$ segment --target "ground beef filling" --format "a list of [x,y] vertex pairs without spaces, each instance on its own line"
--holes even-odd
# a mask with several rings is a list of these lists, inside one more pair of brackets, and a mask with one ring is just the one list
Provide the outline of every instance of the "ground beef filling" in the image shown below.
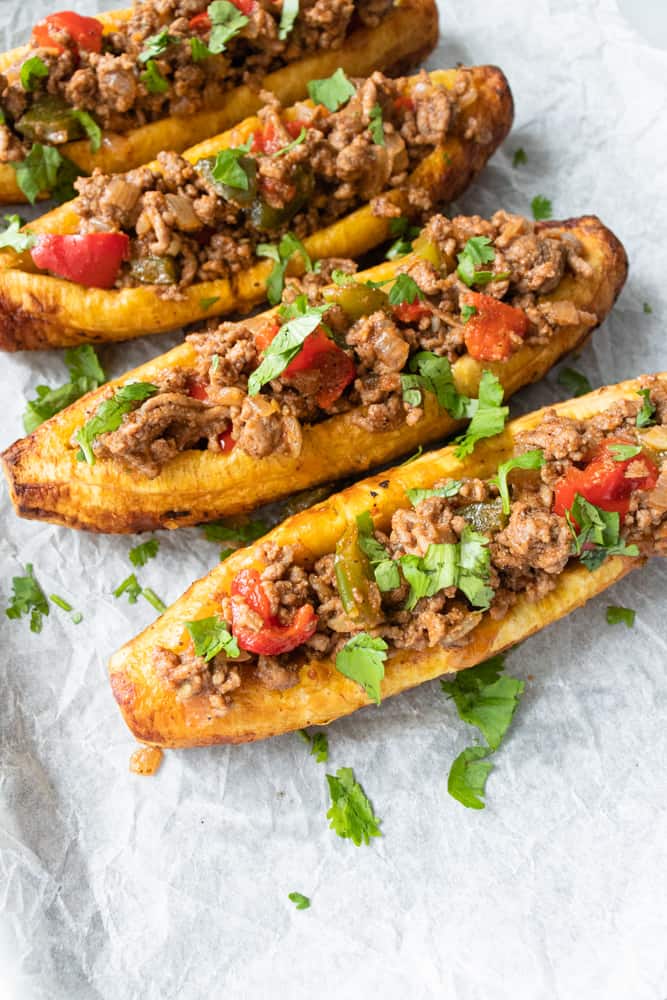
[[[296,106],[296,119],[288,123],[273,95],[263,93],[266,103],[259,115],[263,128],[254,134],[253,145],[236,165],[245,174],[246,191],[214,178],[215,157],[202,159],[194,166],[176,153],[159,154],[160,171],[144,167],[111,177],[98,171],[76,181],[81,232],[122,231],[130,237],[130,256],[119,272],[117,288],[155,283],[159,295],[181,298],[184,288],[195,282],[228,278],[257,261],[257,244],[278,241],[288,230],[302,239],[371,200],[376,215],[397,215],[397,207],[379,197],[391,189],[403,188],[413,206],[415,218],[424,216],[435,208],[422,188],[408,182],[412,169],[448,135],[460,131],[460,111],[475,93],[470,69],[459,69],[459,85],[450,91],[431,83],[425,72],[406,102],[404,80],[390,80],[378,72],[358,84],[356,95],[340,110],[331,114],[323,107]],[[382,108],[382,143],[372,125],[378,108]]]
[[[338,286],[342,296],[326,313],[323,321],[354,366],[355,376],[337,398],[323,403],[317,373],[284,374],[263,388],[259,395],[248,397],[248,379],[263,358],[253,331],[242,323],[223,323],[209,331],[188,335],[197,360],[189,371],[161,373],[153,380],[160,391],[124,418],[119,430],[99,436],[93,446],[98,457],[114,459],[150,478],[180,451],[195,448],[218,451],[235,447],[258,459],[277,453],[299,455],[304,426],[352,409],[353,419],[371,433],[417,423],[424,415],[423,401],[403,392],[402,378],[413,354],[426,350],[452,363],[466,352],[463,306],[470,291],[454,271],[444,274],[425,258],[404,267],[424,295],[416,310],[389,306],[385,292],[352,286],[353,304],[369,310],[354,320],[350,314],[350,288]],[[520,342],[539,343],[554,335],[561,322],[594,326],[598,318],[566,300],[559,303],[565,318],[555,316],[538,298],[545,290],[554,290],[554,277],[588,271],[581,245],[566,233],[560,236],[521,217],[499,212],[489,222],[478,217],[434,218],[425,232],[440,245],[444,260],[455,260],[471,236],[487,234],[496,250],[495,271],[510,275],[485,286],[485,294],[526,312],[529,330]],[[283,302],[289,305],[301,294],[311,307],[324,304],[323,288],[329,285],[333,271],[353,274],[356,266],[351,260],[320,261],[319,271],[291,281],[284,293]],[[533,264],[537,260],[551,260],[549,275]],[[519,291],[530,283],[532,292]]]
[[[61,109],[73,108],[91,114],[104,131],[123,132],[168,116],[188,116],[207,108],[220,106],[223,93],[245,82],[256,90],[266,74],[317,51],[339,49],[355,23],[376,26],[392,7],[392,0],[301,0],[295,25],[284,40],[280,38],[281,5],[269,0],[241,4],[247,23],[226,44],[225,51],[197,61],[192,38],[207,44],[211,36],[211,24],[191,21],[207,11],[210,0],[145,0],[136,4],[131,18],[115,32],[104,36],[100,54],[80,49],[65,29],[57,31],[57,41],[63,50],[31,47],[24,60],[39,57],[48,73],[31,83],[33,90],[25,90],[20,81],[21,63],[0,74],[0,103],[6,122],[0,126],[0,163],[23,159],[34,139],[59,144],[79,136],[70,135],[72,123],[61,134],[35,135],[35,116],[53,119],[55,100]],[[147,50],[147,40],[166,31],[169,43],[153,57],[153,65],[164,83],[152,88],[140,55]]]
[[[323,556],[310,566],[301,564],[296,548],[265,543],[261,550],[261,584],[276,622],[287,626],[301,606],[309,603],[317,615],[317,630],[297,649],[279,656],[258,656],[245,652],[236,660],[219,653],[209,664],[192,652],[176,653],[160,647],[154,651],[156,667],[164,682],[175,687],[182,701],[198,694],[208,696],[207,711],[219,715],[229,711],[233,691],[252,675],[268,688],[281,689],[297,684],[300,662],[307,656],[333,656],[359,630],[383,638],[391,649],[421,650],[464,646],[486,613],[501,620],[520,597],[535,602],[552,590],[569,561],[574,560],[573,537],[565,517],[554,513],[554,488],[572,466],[582,467],[605,441],[640,442],[657,469],[657,482],[652,489],[632,492],[628,513],[620,517],[621,539],[637,546],[641,555],[667,555],[667,388],[649,376],[642,381],[655,408],[655,426],[641,432],[635,424],[642,400],[624,400],[587,421],[575,421],[547,411],[538,429],[520,436],[515,444],[517,455],[541,447],[545,461],[540,470],[515,472],[510,479],[510,514],[498,519],[498,488],[487,480],[467,479],[452,497],[431,496],[395,512],[385,532],[375,529],[375,538],[394,560],[406,555],[423,556],[431,544],[456,543],[471,520],[479,528],[480,508],[492,510],[484,533],[489,540],[491,600],[488,611],[476,610],[455,586],[419,600],[411,611],[405,608],[409,587],[401,572],[399,587],[383,593],[371,582],[371,602],[378,613],[378,624],[368,629],[354,623],[345,613],[336,581],[333,553]],[[222,596],[220,616],[231,622],[230,597]],[[249,621],[255,613],[248,608]]]

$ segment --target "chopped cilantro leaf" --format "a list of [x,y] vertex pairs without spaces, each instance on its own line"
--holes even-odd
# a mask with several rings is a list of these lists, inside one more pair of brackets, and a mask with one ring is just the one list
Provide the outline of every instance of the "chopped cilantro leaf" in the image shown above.
[[203,61],[214,54],[204,42],[198,36],[191,36],[189,41],[192,59],[195,63]]
[[385,146],[385,140],[384,127],[382,113],[382,108],[378,102],[371,109],[369,115],[369,130],[374,143],[381,146]]
[[653,310],[651,306],[648,302],[644,302],[643,305],[643,312],[648,315],[652,314]]
[[308,93],[311,99],[317,104],[321,104],[331,112],[335,112],[356,93],[356,89],[347,77],[343,69],[339,68],[329,78],[313,80],[308,83]]
[[635,622],[636,612],[632,609],[621,606],[608,606],[606,610],[606,620],[609,625],[621,624],[625,624],[628,628],[632,628]]
[[155,538],[151,538],[145,542],[132,547],[129,552],[129,557],[132,564],[136,567],[143,567],[149,560],[157,555],[159,548],[159,540]]
[[102,139],[102,130],[93,117],[87,111],[76,109],[72,109],[72,116],[78,120],[90,141],[90,148],[93,153],[98,152],[101,147]]
[[304,895],[298,892],[292,892],[288,894],[289,900],[294,903],[297,910],[301,910],[308,909],[311,905],[310,899]]
[[269,525],[264,520],[252,520],[239,523],[221,521],[208,523],[204,527],[204,533],[207,540],[214,542],[226,542],[228,547],[222,550],[220,556],[221,561],[233,553],[236,549],[252,543],[268,531]]
[[512,165],[515,169],[517,166],[527,164],[527,155],[522,147],[518,147],[515,151],[512,160]]
[[328,760],[328,739],[326,734],[322,732],[314,733],[312,736],[304,729],[297,731],[297,735],[309,746],[311,755],[315,757],[317,763],[326,763]]
[[468,525],[463,530],[459,543],[430,544],[424,556],[404,555],[398,560],[404,577],[411,587],[405,607],[411,611],[421,598],[433,596],[442,590],[455,586],[463,592],[473,606],[483,610],[487,610],[494,593],[488,582],[490,575],[490,554],[488,548],[488,538],[474,531]]
[[130,574],[113,592],[113,596],[118,598],[126,593],[128,601],[131,605],[137,603],[138,597],[142,594],[142,589],[137,579],[135,574]]
[[421,351],[413,355],[408,366],[410,374],[400,376],[404,402],[411,406],[421,406],[423,401],[423,391],[428,391],[435,396],[440,409],[445,410],[455,419],[461,419],[466,413],[471,401],[459,393],[456,388],[450,363],[447,358],[443,358],[429,351]]
[[360,632],[351,638],[337,653],[335,663],[337,669],[345,676],[357,682],[363,687],[367,694],[378,706],[381,702],[381,694],[380,685],[384,675],[384,662],[386,658],[387,643],[381,637],[373,637],[364,632]]
[[249,175],[243,160],[249,150],[249,143],[239,147],[229,147],[218,152],[211,173],[213,179],[220,184],[239,190],[248,191],[250,184]]
[[636,545],[627,546],[620,536],[620,515],[616,512],[608,512],[592,504],[579,494],[576,494],[572,506],[566,513],[566,519],[573,538],[573,554],[579,556],[581,562],[591,571],[599,568],[608,556],[619,555],[630,557],[639,557],[639,551]]
[[458,480],[452,480],[443,486],[426,489],[407,489],[406,494],[412,505],[414,507],[423,500],[433,497],[442,497],[446,498],[456,495],[459,491],[462,485],[462,481]]
[[503,388],[496,376],[491,371],[484,371],[480,380],[478,400],[469,400],[465,415],[473,417],[465,433],[456,439],[457,446],[456,457],[460,459],[472,453],[477,442],[484,438],[495,436],[503,431],[506,419],[509,413],[509,407],[501,405],[504,393]]
[[169,84],[165,77],[163,77],[158,68],[157,64],[153,59],[149,59],[144,70],[140,75],[140,79],[149,93],[154,94],[165,93],[169,88]]
[[611,444],[608,449],[612,456],[612,460],[616,462],[622,462],[627,461],[635,457],[641,453],[641,447],[637,445]]
[[418,459],[422,456],[423,452],[423,446],[419,445],[415,453],[404,460],[401,464],[403,466],[410,464]]
[[163,54],[167,48],[179,40],[169,34],[168,28],[164,27],[161,31],[145,39],[143,48],[138,57],[139,63],[146,63],[150,60],[157,58]]
[[297,146],[303,143],[307,134],[307,129],[302,125],[299,135],[289,143],[272,154],[273,158],[278,158]]
[[510,514],[510,501],[509,488],[507,480],[508,475],[513,469],[534,470],[541,468],[544,463],[544,455],[542,449],[536,449],[510,459],[499,466],[496,476],[492,477],[491,481],[497,484],[502,501],[502,509],[504,514]]
[[649,389],[645,388],[636,391],[642,399],[642,405],[636,417],[636,426],[640,428],[650,426],[655,423],[654,416],[655,418],[656,408],[651,401]]
[[136,382],[128,383],[117,390],[114,396],[102,402],[95,413],[76,433],[76,440],[80,446],[79,460],[84,460],[91,465],[95,464],[95,457],[93,449],[94,440],[100,435],[118,429],[125,414],[129,413],[137,402],[141,402],[158,392],[158,387],[149,383]]
[[36,87],[38,80],[49,76],[49,69],[43,60],[38,56],[32,56],[24,61],[20,70],[20,79],[21,85],[25,91],[29,92],[33,91]]
[[0,233],[0,248],[9,247],[18,253],[22,253],[32,248],[36,241],[37,237],[28,230],[21,231],[21,220],[19,216],[15,214],[14,215],[4,216],[4,220],[7,225]]
[[320,325],[322,316],[331,306],[327,305],[309,308],[302,314],[284,323],[264,352],[264,359],[248,380],[248,396],[254,396],[259,392],[262,386],[279,376],[300,351],[306,338]]
[[376,582],[381,591],[385,592],[400,587],[400,576],[397,564],[392,559],[388,552],[375,537],[372,519],[369,512],[365,511],[356,518],[358,533],[358,544],[362,552],[366,555],[373,570]]
[[351,839],[356,846],[370,843],[370,838],[382,835],[379,828],[379,820],[374,814],[372,807],[361,786],[355,779],[352,768],[339,768],[335,776],[326,774],[332,804],[326,815],[330,822],[330,827],[340,838]]
[[333,269],[331,275],[333,283],[342,287],[353,285],[356,283],[354,275],[348,273],[340,269]]
[[461,312],[462,319],[464,324],[468,322],[472,316],[477,315],[477,310],[476,306],[464,304],[462,307]]
[[151,588],[141,588],[141,596],[151,604],[151,606],[161,614],[166,610],[166,605]]
[[249,22],[248,17],[240,12],[238,8],[228,0],[215,0],[208,6],[207,10],[212,26],[208,46],[211,54],[219,54],[225,50],[227,42],[237,35]]
[[424,301],[424,295],[415,280],[407,274],[401,272],[393,283],[388,295],[389,305],[396,306],[403,304],[403,303],[412,304],[417,300]]
[[17,184],[30,203],[34,204],[40,193],[55,193],[61,184],[65,184],[70,172],[67,165],[71,165],[71,161],[66,160],[55,147],[34,143],[24,160],[9,163],[16,173]]
[[573,396],[578,397],[592,391],[592,387],[587,377],[577,370],[570,367],[566,367],[561,370],[558,375],[558,383],[571,392]]
[[453,681],[441,681],[442,690],[453,700],[461,720],[477,727],[487,742],[490,749],[497,750],[511,722],[525,688],[525,682],[512,677],[501,675],[504,668],[504,655],[497,655],[471,668],[459,671]]
[[405,255],[411,252],[413,248],[413,239],[419,234],[420,230],[418,226],[411,226],[407,217],[400,217],[390,220],[390,231],[393,236],[398,237],[390,247],[385,256],[387,260],[392,260]]
[[552,204],[549,199],[541,195],[537,195],[532,199],[531,206],[533,217],[536,221],[540,221],[550,219],[552,216]]
[[259,243],[255,251],[259,257],[267,257],[272,259],[275,263],[267,281],[267,297],[271,306],[280,303],[284,287],[284,281],[287,267],[292,256],[296,253],[300,254],[304,262],[305,267],[308,272],[312,272],[313,268],[311,259],[303,243],[293,233],[289,232],[282,237],[279,244],[271,244]]
[[81,345],[65,351],[64,359],[70,373],[70,381],[57,388],[40,385],[36,387],[37,398],[28,402],[23,417],[23,422],[26,433],[31,433],[42,423],[87,393],[98,387],[105,381],[105,375],[92,345]]
[[475,746],[466,749],[456,758],[451,767],[448,779],[448,793],[467,808],[482,809],[486,806],[483,800],[487,778],[493,768],[493,764],[485,760],[491,753],[488,747]]
[[8,619],[18,619],[23,615],[30,614],[30,630],[34,633],[42,632],[43,616],[49,616],[49,607],[47,599],[33,572],[33,564],[27,563],[25,569],[25,576],[17,576],[12,579],[12,596],[11,601],[5,612]]
[[487,270],[477,270],[478,266],[493,262],[495,258],[495,251],[491,245],[491,239],[486,236],[468,238],[461,253],[457,255],[458,264],[457,269],[457,276],[469,287],[476,285],[484,285],[494,281],[503,279],[510,276],[506,273],[497,273]]
[[285,40],[292,30],[299,11],[299,0],[283,0],[279,30],[279,40]]
[[236,638],[231,634],[225,622],[216,615],[202,619],[185,622],[186,628],[192,639],[196,655],[204,658],[207,662],[223,650],[228,658],[239,658],[240,652]]
[[200,299],[199,304],[202,311],[206,311],[214,305],[220,300],[220,296],[211,296],[213,297],[204,298]]

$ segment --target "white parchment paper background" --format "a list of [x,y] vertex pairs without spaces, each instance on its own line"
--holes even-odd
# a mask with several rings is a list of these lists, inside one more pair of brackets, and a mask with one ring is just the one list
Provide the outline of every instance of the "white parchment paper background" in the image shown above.
[[[0,996],[14,1000],[170,1000],[174,998],[460,998],[464,1000],[665,1000],[667,989],[665,947],[667,919],[665,675],[667,566],[655,563],[560,624],[525,643],[510,656],[510,672],[530,679],[510,737],[497,756],[485,812],[466,811],[445,792],[449,764],[472,737],[434,683],[329,727],[330,770],[353,765],[382,820],[383,838],[359,850],[327,830],[325,773],[294,735],[249,747],[170,753],[153,779],[130,776],[127,761],[133,745],[112,700],[104,672],[107,655],[148,623],[155,612],[143,601],[132,608],[110,594],[131,569],[126,553],[136,539],[98,538],[16,519],[1,487],[0,595],[6,605],[12,577],[31,561],[46,592],[59,592],[86,615],[78,627],[54,607],[40,637],[29,633],[27,622],[0,622],[2,776],[0,786]],[[495,61],[509,76],[516,99],[516,128],[461,207],[486,214],[501,206],[526,212],[535,193],[551,197],[557,218],[595,211],[619,234],[631,257],[630,280],[612,317],[576,363],[596,385],[667,367],[667,189],[667,55],[629,25],[613,0],[449,0],[441,9],[442,43],[429,66]],[[196,529],[162,536],[160,554],[140,574],[169,603],[217,560],[217,550]],[[1,446],[19,436],[25,399],[40,381],[59,385],[65,370],[58,352],[0,358]],[[21,40],[53,3],[0,0],[1,47]],[[114,375],[166,348],[175,338],[155,338],[102,352],[105,366]],[[515,413],[565,396],[554,375],[513,402]],[[605,607],[612,602],[637,609],[635,629],[605,625]],[[294,889],[311,896],[312,909],[298,913],[286,897]],[[514,171],[510,156],[521,145],[528,164]]]

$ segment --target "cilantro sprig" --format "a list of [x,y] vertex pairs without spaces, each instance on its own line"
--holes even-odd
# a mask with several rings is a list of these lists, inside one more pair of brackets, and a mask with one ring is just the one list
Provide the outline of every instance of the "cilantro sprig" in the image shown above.
[[317,763],[324,763],[328,762],[329,751],[327,734],[323,732],[315,732],[312,736],[304,729],[296,731],[299,737],[310,749],[311,756],[314,756]]
[[490,565],[489,539],[466,524],[458,543],[448,543],[430,544],[423,557],[410,554],[401,556],[398,561],[402,572],[411,589],[405,606],[407,610],[412,610],[421,598],[433,596],[445,588],[456,587],[461,590],[475,609],[487,610],[495,593],[489,585]]
[[218,54],[224,51],[228,42],[239,33],[249,22],[249,18],[245,15],[232,3],[227,0],[215,0],[206,8],[212,26],[208,45],[209,51],[213,54]]
[[638,389],[637,393],[642,399],[642,404],[636,418],[636,426],[641,428],[650,426],[655,423],[656,406],[651,402],[650,391],[648,388]]
[[491,240],[488,236],[470,237],[461,252],[457,256],[458,263],[457,270],[458,277],[469,287],[476,285],[485,285],[491,282],[505,279],[510,276],[508,272],[496,273],[492,271],[478,268],[485,264],[492,263],[495,259],[495,250],[491,244]]
[[541,468],[544,463],[544,455],[542,449],[535,449],[510,459],[499,466],[496,476],[492,477],[491,482],[495,483],[498,487],[502,503],[503,514],[510,514],[510,502],[509,487],[507,479],[510,472],[515,469],[534,470]]
[[41,193],[49,193],[58,201],[68,200],[74,196],[73,181],[82,172],[73,162],[62,156],[54,146],[46,146],[35,142],[24,160],[9,163],[16,174],[17,185],[32,205]]
[[206,663],[222,651],[230,658],[239,658],[240,650],[236,639],[229,630],[227,624],[219,616],[213,616],[184,623],[192,639],[196,656],[203,657]]
[[381,682],[384,677],[384,665],[387,655],[388,644],[380,637],[373,637],[364,632],[360,632],[351,638],[337,653],[335,663],[337,670],[345,676],[357,682],[363,687],[367,694],[378,706],[381,702]]
[[170,35],[167,27],[164,27],[161,31],[145,39],[144,46],[137,59],[140,63],[144,64],[163,55],[170,46],[176,43],[178,39]]
[[25,569],[25,575],[13,577],[12,582],[12,595],[10,603],[5,611],[7,618],[15,620],[24,615],[30,615],[30,631],[34,633],[40,633],[43,625],[43,617],[49,615],[49,605],[45,594],[34,575],[32,563],[27,563]]
[[37,394],[35,399],[28,401],[23,417],[23,423],[26,433],[31,433],[42,423],[87,393],[97,388],[105,382],[106,377],[95,351],[92,345],[82,345],[65,350],[64,359],[70,375],[70,380],[56,389],[43,385],[38,385],[35,390]]
[[456,457],[460,459],[465,457],[473,452],[475,446],[479,440],[499,434],[503,431],[510,407],[501,406],[504,394],[503,387],[495,375],[489,371],[484,371],[480,380],[478,400],[469,400],[465,408],[465,416],[472,417],[471,422],[464,434],[455,439],[457,443]]
[[312,80],[307,85],[309,97],[317,104],[321,104],[331,112],[337,111],[355,95],[356,89],[346,75],[343,69],[339,68],[328,78]]
[[143,567],[151,559],[156,557],[159,549],[159,540],[155,538],[151,538],[145,542],[139,544],[131,548],[129,552],[130,562],[136,567]]
[[135,382],[126,384],[117,390],[113,397],[105,400],[101,403],[96,412],[76,433],[76,440],[80,447],[80,451],[77,457],[91,465],[95,465],[95,457],[93,449],[94,442],[99,435],[118,429],[124,416],[134,409],[136,403],[140,403],[158,392],[158,387],[149,383]]
[[607,557],[615,555],[630,557],[639,557],[639,551],[636,545],[626,545],[620,534],[620,515],[616,512],[608,512],[592,504],[579,494],[575,494],[575,498],[570,509],[566,511],[566,518],[573,540],[573,554],[579,556],[581,562],[591,571],[600,567]]
[[274,261],[274,266],[267,281],[267,297],[270,304],[275,305],[279,303],[283,294],[285,276],[288,265],[293,255],[298,253],[302,258],[307,272],[313,272],[313,265],[310,257],[303,243],[293,233],[288,232],[282,238],[278,244],[260,243],[256,249],[257,257],[267,257]]
[[360,784],[356,780],[352,768],[339,768],[335,776],[326,774],[331,800],[331,806],[327,813],[331,828],[340,838],[351,839],[356,846],[368,845],[372,837],[382,836],[379,825],[380,821],[375,815],[371,804]]

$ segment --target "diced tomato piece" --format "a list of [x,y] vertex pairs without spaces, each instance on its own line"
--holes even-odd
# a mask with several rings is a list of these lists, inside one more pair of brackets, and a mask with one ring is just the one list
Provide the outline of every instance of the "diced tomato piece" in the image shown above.
[[[289,625],[281,625],[271,616],[269,602],[263,589],[259,572],[253,569],[241,570],[234,579],[231,586],[231,622],[232,632],[241,648],[260,655],[277,655],[291,651],[312,636],[317,626],[317,617],[311,604],[300,606]],[[263,620],[264,626],[258,631],[252,630],[246,623],[246,613],[243,605],[247,606]]]
[[221,453],[229,453],[235,448],[236,443],[232,436],[232,432],[231,429],[218,436],[218,440],[220,447]]
[[317,372],[319,376],[319,387],[315,395],[318,406],[325,409],[331,406],[341,395],[345,389],[356,377],[356,369],[352,358],[331,339],[322,328],[318,327],[314,332],[307,337],[300,352],[285,369],[283,376],[288,379],[304,372]]
[[527,316],[522,310],[508,305],[490,296],[475,292],[469,292],[461,297],[463,304],[474,307],[477,311],[466,323],[464,329],[464,339],[468,352],[474,359],[482,361],[507,361],[516,345],[512,333],[522,338],[528,333],[529,324]]
[[433,313],[431,307],[425,303],[418,300],[412,303],[405,302],[393,307],[394,316],[400,321],[406,323],[415,323],[425,316],[429,316]]
[[277,334],[280,328],[280,323],[274,320],[269,322],[255,333],[255,341],[259,351],[265,351],[274,338]]
[[631,458],[616,462],[611,445],[626,445],[635,443],[626,439],[614,439],[603,443],[584,469],[571,467],[563,478],[556,484],[555,493],[554,512],[562,517],[571,508],[577,494],[601,509],[625,515],[629,509],[631,494],[636,490],[650,490],[657,484],[658,472],[655,464],[643,451]]
[[188,387],[188,395],[193,398],[202,401],[206,401],[208,398],[207,384],[202,379],[196,378],[191,378]]
[[122,233],[90,233],[81,235],[67,235],[47,234],[40,236],[31,253],[32,258],[37,267],[50,271],[55,275],[88,287],[111,288],[115,283],[122,261],[129,257],[129,237]]
[[[252,153],[263,153],[267,155],[271,155],[275,153],[285,146],[283,139],[276,134],[276,130],[273,123],[269,122],[264,128],[253,133],[253,140],[251,148]],[[285,128],[289,135],[294,139],[300,135],[302,128],[308,128],[308,124],[300,120],[291,120],[283,122]]]
[[192,17],[189,21],[189,25],[190,29],[203,34],[211,29],[212,25],[208,13],[204,11]]
[[406,95],[402,95],[394,100],[394,107],[398,110],[414,110],[415,106],[414,100],[410,96]]
[[63,29],[67,31],[79,49],[97,53],[101,53],[103,28],[102,23],[96,18],[83,16],[71,11],[63,11],[49,15],[37,23],[33,29],[31,40],[31,46],[57,49],[61,53],[65,48],[52,36],[52,29]]

